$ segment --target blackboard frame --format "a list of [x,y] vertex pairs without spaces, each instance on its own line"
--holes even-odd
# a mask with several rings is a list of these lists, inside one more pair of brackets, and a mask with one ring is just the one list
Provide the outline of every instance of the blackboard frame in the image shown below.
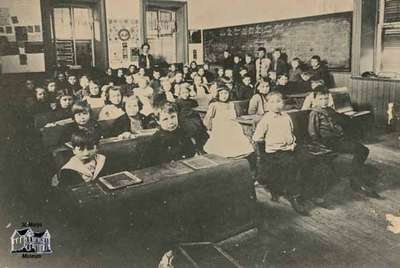
[[[328,64],[328,68],[330,71],[345,72],[350,72],[352,65],[352,52],[353,20],[353,14],[352,10],[347,12],[341,12],[325,14],[313,16],[309,16],[296,18],[276,20],[270,21],[261,22],[245,24],[220,27],[213,28],[203,29],[203,55],[205,62],[207,58],[207,51],[205,45],[207,42],[209,32],[214,32],[223,30],[232,29],[232,36],[234,36],[234,29],[246,27],[248,28],[251,27],[255,29],[261,26],[261,30],[265,25],[275,26],[273,25],[284,23],[293,23],[307,21],[312,21],[324,19],[335,18],[342,18],[347,21],[348,21],[350,25],[349,34],[350,35],[348,57],[348,64],[346,67],[338,68],[330,67]],[[323,60],[325,55],[320,55]]]

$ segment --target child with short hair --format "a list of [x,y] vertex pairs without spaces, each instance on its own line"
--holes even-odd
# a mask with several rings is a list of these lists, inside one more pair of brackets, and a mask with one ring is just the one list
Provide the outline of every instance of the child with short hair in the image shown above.
[[324,85],[328,87],[329,89],[332,85],[332,83],[330,75],[328,69],[325,64],[324,65],[322,61],[320,57],[321,56],[315,55],[311,57],[310,62],[311,70],[310,68],[311,77],[315,79],[322,80],[324,81]]
[[268,77],[268,72],[270,68],[271,62],[271,60],[267,57],[266,53],[266,49],[263,47],[259,47],[257,51],[257,55],[258,57],[255,62],[256,79],[258,80],[262,78]]
[[62,142],[70,141],[71,135],[73,133],[80,129],[86,130],[92,134],[96,139],[100,140],[102,133],[101,129],[96,120],[93,120],[92,115],[91,109],[89,105],[86,101],[82,101],[73,104],[71,110],[72,114],[72,118],[74,122],[70,127],[65,129],[62,138]]
[[292,59],[290,63],[290,67],[288,75],[289,83],[296,83],[301,79],[300,74],[302,73],[301,64],[301,60],[297,57],[296,57]]
[[177,105],[174,103],[168,102],[164,102],[156,107],[156,116],[158,120],[159,130],[154,136],[154,151],[151,157],[155,164],[166,163],[192,157],[195,155],[195,148],[192,142],[184,133],[179,124],[179,118]]
[[105,156],[97,153],[98,139],[91,133],[82,129],[80,129],[75,132],[70,137],[73,149],[74,156],[60,169],[58,176],[58,181],[55,186],[62,188],[65,188],[69,186],[77,185],[83,183],[91,183],[99,177],[106,175],[110,169]]
[[234,90],[233,95],[234,100],[250,100],[252,96],[253,98],[254,93],[254,89],[252,84],[251,83],[251,78],[249,75],[245,75],[242,77],[241,84],[233,89]]
[[118,118],[124,114],[122,107],[123,101],[122,103],[123,98],[120,87],[114,86],[110,86],[106,89],[105,94],[105,104],[106,104],[101,110],[98,117],[98,121],[109,120],[117,119]]
[[286,62],[282,59],[282,54],[281,49],[277,48],[273,50],[272,57],[270,68],[269,71],[271,71],[275,72],[277,76],[282,75],[287,75],[288,73],[288,66]]
[[311,91],[312,91],[311,84],[311,80],[310,82],[311,77],[310,73],[306,70],[305,70],[300,73],[300,78],[294,85],[294,89],[296,93],[305,93]]
[[362,180],[362,171],[364,168],[364,164],[369,154],[369,149],[357,141],[351,139],[345,135],[342,125],[348,120],[347,116],[337,113],[333,108],[329,106],[329,92],[327,88],[323,86],[318,86],[314,92],[316,97],[315,105],[312,109],[309,118],[308,132],[313,142],[322,144],[332,150],[339,153],[348,153],[353,156],[352,163],[352,176],[350,180],[350,184],[353,191],[359,192],[373,198],[380,198],[380,196],[373,190],[366,185]]
[[158,94],[161,90],[161,73],[159,69],[154,69],[152,75],[152,79],[149,86],[154,90],[154,94]]
[[113,133],[111,133],[111,136],[118,136],[124,139],[131,138],[139,131],[145,129],[152,128],[156,128],[157,124],[152,116],[147,116],[143,115],[140,111],[142,110],[143,105],[140,100],[135,94],[126,98],[124,103],[124,107],[125,113],[124,115],[117,119],[113,126]]
[[[313,91],[308,95],[307,96],[304,101],[301,109],[304,110],[308,110],[318,106],[318,102],[316,98],[316,90],[317,92],[320,88],[321,87],[325,87],[323,86],[323,82],[324,81],[316,79],[318,80],[313,79],[311,82],[311,87]],[[328,93],[329,98],[329,102],[328,106],[334,109],[335,109],[333,98],[331,93]]]
[[247,156],[253,152],[253,148],[248,138],[244,134],[242,128],[239,123],[233,120],[237,117],[234,107],[230,102],[230,90],[224,85],[218,85],[217,90],[217,100],[211,103],[205,116],[203,121],[209,132],[210,137],[204,147],[204,149],[207,153],[219,155],[223,157],[242,157]]
[[277,202],[280,195],[286,194],[286,196],[295,211],[302,215],[309,215],[302,201],[303,179],[301,175],[302,163],[306,162],[303,151],[296,145],[296,138],[293,132],[293,124],[291,119],[287,113],[282,112],[284,107],[284,102],[282,94],[277,91],[272,91],[267,96],[268,111],[257,125],[252,139],[256,142],[258,159],[258,181],[269,188],[272,196],[272,200]]
[[255,63],[254,63],[252,55],[251,55],[247,53],[245,55],[243,68],[246,68],[247,72],[250,76],[252,79],[252,83],[255,83],[256,81],[256,70]]
[[199,115],[193,108],[198,107],[198,102],[195,100],[190,98],[190,91],[189,84],[181,84],[180,94],[176,102],[178,109],[179,124],[187,137],[191,138],[196,148],[196,152],[200,154],[204,154],[203,148],[209,136],[205,127]]
[[269,81],[268,79],[261,79],[257,86],[257,93],[251,98],[249,103],[248,114],[250,115],[255,114],[259,115],[263,115],[268,111],[267,102],[267,95],[270,91],[271,90],[270,86]]
[[278,75],[276,83],[275,90],[280,92],[285,95],[290,93],[290,90],[288,84],[288,79],[287,75],[283,74],[282,75]]

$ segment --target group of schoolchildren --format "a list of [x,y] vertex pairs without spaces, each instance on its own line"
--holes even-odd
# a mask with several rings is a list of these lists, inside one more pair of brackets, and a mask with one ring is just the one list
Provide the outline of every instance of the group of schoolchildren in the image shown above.
[[[60,171],[57,184],[61,186],[93,181],[107,170],[106,157],[96,153],[99,140],[106,137],[132,138],[141,129],[158,128],[154,140],[158,143],[153,154],[156,163],[173,161],[207,153],[233,158],[246,157],[254,171],[256,183],[263,185],[270,190],[273,201],[278,201],[280,196],[285,196],[290,202],[295,211],[303,215],[309,215],[305,203],[309,198],[309,188],[316,187],[308,175],[318,161],[304,148],[296,143],[292,120],[285,110],[290,109],[290,94],[310,92],[300,109],[311,109],[308,130],[313,143],[341,153],[353,154],[351,184],[352,190],[374,198],[381,198],[363,179],[362,169],[369,153],[368,149],[356,141],[347,138],[342,125],[346,117],[334,111],[334,103],[328,89],[332,84],[328,71],[318,56],[312,56],[309,67],[296,57],[288,63],[287,57],[277,48],[268,56],[265,48],[260,47],[255,60],[252,55],[246,54],[242,62],[241,56],[224,51],[219,67],[212,71],[207,63],[199,67],[195,61],[179,70],[178,65],[170,64],[167,74],[158,69],[149,70],[132,65],[125,69],[118,69],[115,73],[110,67],[99,80],[85,74],[78,77],[69,71],[56,73],[55,79],[47,80],[42,86],[35,86],[31,79],[26,82],[27,89],[34,93],[28,107],[31,114],[51,112],[61,112],[65,118],[73,118],[73,125],[63,136],[64,141],[71,141],[74,155]],[[234,101],[249,101],[248,113],[262,116],[251,139],[244,134],[241,126],[235,119],[237,115],[232,103]],[[202,119],[194,109],[200,102],[208,107],[206,115]],[[312,199],[319,207],[328,207],[322,195]],[[99,122],[112,120],[112,124],[105,128],[99,127]],[[100,109],[97,119],[93,118],[92,109]]]

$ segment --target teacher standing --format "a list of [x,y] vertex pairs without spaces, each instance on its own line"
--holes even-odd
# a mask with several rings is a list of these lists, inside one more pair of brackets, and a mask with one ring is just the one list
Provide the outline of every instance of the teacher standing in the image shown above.
[[154,59],[152,55],[150,53],[149,55],[150,46],[148,43],[144,43],[143,45],[142,43],[141,50],[142,50],[140,54],[139,55],[139,64],[138,62],[139,68],[143,68],[145,69],[147,74],[151,74],[151,71],[154,66]]

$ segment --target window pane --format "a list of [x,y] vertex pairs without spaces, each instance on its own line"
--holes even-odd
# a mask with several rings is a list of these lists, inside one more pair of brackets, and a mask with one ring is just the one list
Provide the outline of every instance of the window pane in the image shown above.
[[92,22],[93,24],[92,18],[90,13],[90,9],[82,8],[75,8],[73,9],[74,15],[74,23],[75,39],[80,40],[90,40],[93,38],[92,27]]
[[55,35],[56,39],[72,39],[72,30],[70,13],[70,9],[68,8],[54,8],[54,23]]
[[399,62],[400,56],[400,28],[395,29],[388,29],[384,30],[383,42],[382,65],[382,71],[389,72],[400,72],[400,60]]
[[385,0],[385,1],[384,22],[387,23],[396,22],[400,22],[400,0]]

